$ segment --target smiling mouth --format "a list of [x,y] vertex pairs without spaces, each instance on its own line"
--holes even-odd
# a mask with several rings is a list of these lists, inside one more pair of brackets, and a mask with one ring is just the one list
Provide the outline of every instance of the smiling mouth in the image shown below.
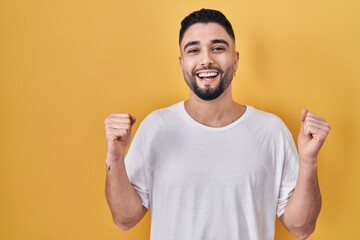
[[216,77],[220,74],[217,72],[205,72],[201,73],[197,73],[196,76],[201,79],[211,79]]

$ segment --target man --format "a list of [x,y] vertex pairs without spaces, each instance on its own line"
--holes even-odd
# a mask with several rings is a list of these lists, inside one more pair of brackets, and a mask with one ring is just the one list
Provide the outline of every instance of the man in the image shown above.
[[317,155],[331,127],[326,121],[318,116],[303,109],[301,115],[301,128],[298,138],[298,154],[290,133],[281,120],[274,115],[234,102],[232,98],[231,83],[237,69],[239,54],[235,49],[235,37],[230,23],[220,11],[203,9],[189,15],[182,21],[179,41],[181,54],[179,59],[185,80],[190,89],[189,99],[164,109],[154,111],[142,122],[134,138],[125,161],[125,151],[130,142],[131,129],[136,119],[128,113],[111,114],[105,121],[107,148],[107,163],[106,195],[114,221],[121,229],[128,230],[139,222],[148,210],[151,209],[151,239],[156,240],[162,239],[167,240],[256,239],[263,240],[273,239],[276,213],[285,227],[298,238],[305,239],[314,231],[321,204],[321,198],[317,176]]

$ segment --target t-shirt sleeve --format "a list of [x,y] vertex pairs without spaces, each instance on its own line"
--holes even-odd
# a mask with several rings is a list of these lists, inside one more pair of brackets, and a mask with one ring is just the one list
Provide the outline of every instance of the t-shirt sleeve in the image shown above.
[[298,155],[295,143],[290,132],[287,128],[285,134],[284,149],[284,160],[281,181],[277,209],[277,214],[279,218],[284,212],[286,205],[294,190],[297,181],[298,171]]
[[142,203],[144,207],[149,208],[150,206],[149,193],[147,180],[146,175],[145,166],[144,151],[143,130],[141,124],[133,139],[127,154],[125,158],[125,165],[128,177],[130,181],[139,195],[141,199]]

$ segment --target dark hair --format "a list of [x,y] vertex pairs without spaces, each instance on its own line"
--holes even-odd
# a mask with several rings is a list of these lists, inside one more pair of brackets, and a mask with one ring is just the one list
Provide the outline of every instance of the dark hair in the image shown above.
[[179,45],[180,45],[183,38],[184,34],[188,28],[194,24],[199,23],[216,23],[220,24],[224,28],[231,38],[235,41],[235,35],[231,24],[225,16],[224,14],[217,10],[207,9],[201,9],[201,10],[193,12],[183,19],[181,23],[181,28],[179,32]]

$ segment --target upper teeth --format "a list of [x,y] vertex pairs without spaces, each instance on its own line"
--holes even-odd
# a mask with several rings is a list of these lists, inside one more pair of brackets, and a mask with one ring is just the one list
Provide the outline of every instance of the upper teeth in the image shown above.
[[199,73],[199,75],[197,76],[202,77],[212,77],[217,75],[217,73],[215,72],[210,72],[208,73]]

